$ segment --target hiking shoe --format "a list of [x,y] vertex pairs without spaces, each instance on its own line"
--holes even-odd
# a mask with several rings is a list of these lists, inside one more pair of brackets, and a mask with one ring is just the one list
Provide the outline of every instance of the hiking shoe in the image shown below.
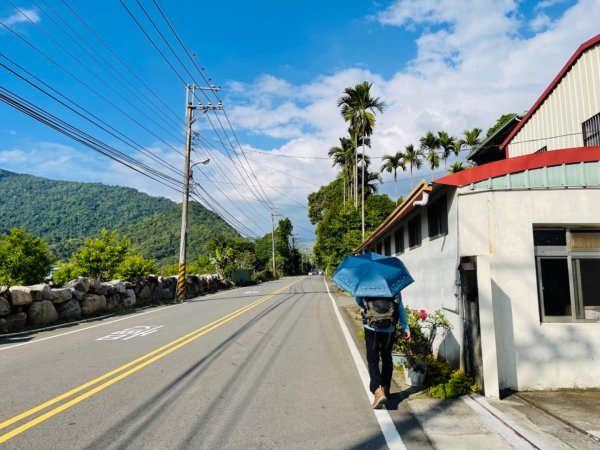
[[373,409],[379,409],[384,405],[387,400],[387,398],[385,394],[383,386],[379,386],[374,393],[374,399],[372,405]]
[[389,399],[391,397],[390,386],[383,386],[384,394],[387,399]]

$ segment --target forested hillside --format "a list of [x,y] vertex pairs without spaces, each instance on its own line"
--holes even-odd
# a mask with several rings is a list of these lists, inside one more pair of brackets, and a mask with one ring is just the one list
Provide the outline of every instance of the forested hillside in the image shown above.
[[[97,183],[89,183],[58,181],[27,175],[17,174],[0,169],[0,233],[6,233],[13,227],[24,227],[26,231],[40,237],[47,242],[55,256],[62,260],[68,259],[72,253],[78,251],[85,238],[98,235],[101,229],[118,230],[126,234],[144,257],[155,259],[161,265],[177,261],[179,246],[179,231],[181,223],[181,206],[168,199],[150,196],[131,188],[109,186]],[[216,231],[232,236],[238,234],[216,215],[191,201],[188,234],[188,259],[192,260],[201,254],[206,243]]]

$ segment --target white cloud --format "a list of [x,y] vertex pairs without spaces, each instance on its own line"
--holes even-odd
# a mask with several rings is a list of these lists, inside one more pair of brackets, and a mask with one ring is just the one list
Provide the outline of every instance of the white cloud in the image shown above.
[[[249,165],[268,195],[276,204],[297,206],[294,202],[306,205],[307,195],[333,179],[336,171],[326,159],[289,158],[293,156],[320,158],[348,131],[335,103],[344,89],[366,80],[373,83],[372,93],[385,101],[387,106],[384,115],[378,115],[371,153],[374,157],[395,152],[418,140],[427,130],[445,130],[457,137],[465,129],[490,127],[501,114],[523,111],[531,106],[580,44],[597,34],[597,26],[589,17],[600,15],[598,0],[581,0],[558,17],[550,18],[538,8],[536,16],[529,20],[519,10],[521,2],[510,0],[398,0],[374,17],[384,26],[409,27],[416,33],[416,56],[400,71],[385,78],[375,71],[362,68],[346,68],[333,73],[317,75],[309,82],[297,85],[287,80],[265,74],[253,83],[229,82],[223,92],[231,121],[235,129],[249,135],[261,135],[285,140],[284,144],[271,148],[248,147],[247,158],[234,157],[233,161],[214,150],[203,151],[202,157],[210,157],[212,163],[195,171],[195,178],[210,190],[214,198],[245,224],[251,221],[239,211],[244,210],[264,233],[270,228],[269,211],[259,204],[252,193],[237,171]],[[101,172],[104,182],[131,186],[154,195],[164,195],[180,202],[180,195],[115,163],[110,163],[110,170],[96,171],[98,161],[95,157],[72,154],[67,148],[59,152],[64,159],[52,169],[56,175],[89,169],[91,180]],[[34,164],[44,163],[36,152],[23,153],[22,148],[0,151],[0,162],[27,158]],[[283,212],[304,228],[309,228],[305,208],[282,207]],[[178,168],[182,165],[181,156],[158,148],[151,149]],[[409,173],[398,173],[400,193],[405,195],[410,188]],[[383,191],[393,194],[392,175],[385,173]],[[414,178],[431,177],[431,171],[424,168]],[[380,160],[373,159],[373,168],[380,168]],[[271,152],[267,156],[251,150]],[[235,201],[244,203],[238,208]]]
[[540,13],[533,19],[529,23],[529,27],[533,32],[537,33],[543,31],[547,29],[552,25],[552,21],[550,17],[549,17],[544,13]]
[[[600,12],[597,0],[582,0],[553,22],[540,14],[528,24],[518,9],[520,4],[511,0],[497,1],[399,0],[376,16],[383,25],[410,27],[419,31],[416,56],[404,70],[387,79],[363,69],[346,69],[330,75],[321,75],[308,84],[295,86],[272,77],[261,77],[254,86],[245,86],[246,91],[261,94],[247,96],[245,106],[236,108],[234,126],[273,136],[290,136],[291,140],[280,148],[270,149],[274,155],[326,156],[328,148],[338,143],[338,138],[346,133],[346,126],[340,116],[335,102],[345,88],[366,80],[373,82],[373,94],[381,96],[387,105],[386,112],[378,117],[371,155],[378,156],[396,151],[411,143],[415,144],[427,130],[446,130],[458,137],[464,129],[479,127],[487,130],[502,113],[521,112],[529,108],[580,44],[597,33],[596,25],[587,19],[593,11]],[[289,185],[293,180],[278,173],[265,170],[266,166],[276,167],[279,171],[310,179],[320,185],[331,181],[335,173],[327,160],[317,160],[308,165],[304,160],[252,155],[261,181],[266,184],[280,183]],[[399,175],[401,192],[405,195],[410,188],[408,172]],[[393,192],[391,176],[386,172],[384,190],[389,193]],[[306,192],[288,191],[299,202],[305,202]],[[424,167],[414,178],[431,177],[431,171]],[[518,30],[529,28],[536,33],[531,37],[523,37]],[[275,198],[282,199],[275,191],[269,191]],[[379,167],[379,160],[375,159],[372,166]]]
[[30,22],[37,23],[41,21],[41,18],[38,11],[35,9],[30,9],[18,8],[20,9],[15,11],[12,15],[1,19],[7,26],[10,26],[21,23],[28,23]]

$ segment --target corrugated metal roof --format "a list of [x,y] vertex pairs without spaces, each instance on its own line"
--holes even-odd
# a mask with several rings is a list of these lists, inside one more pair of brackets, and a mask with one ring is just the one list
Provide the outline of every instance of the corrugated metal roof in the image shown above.
[[512,131],[500,146],[501,151],[505,149],[512,139],[522,128],[538,109],[544,101],[552,92],[558,84],[585,51],[600,43],[600,33],[598,35],[582,44],[573,55],[538,99],[519,123]]

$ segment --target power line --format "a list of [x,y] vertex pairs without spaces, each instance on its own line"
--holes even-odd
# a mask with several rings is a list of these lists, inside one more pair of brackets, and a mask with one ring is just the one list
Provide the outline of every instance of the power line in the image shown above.
[[146,165],[111,147],[99,140],[37,106],[31,103],[14,93],[0,86],[0,100],[40,122],[95,151],[96,151],[133,170],[166,186],[180,192],[182,183]]

